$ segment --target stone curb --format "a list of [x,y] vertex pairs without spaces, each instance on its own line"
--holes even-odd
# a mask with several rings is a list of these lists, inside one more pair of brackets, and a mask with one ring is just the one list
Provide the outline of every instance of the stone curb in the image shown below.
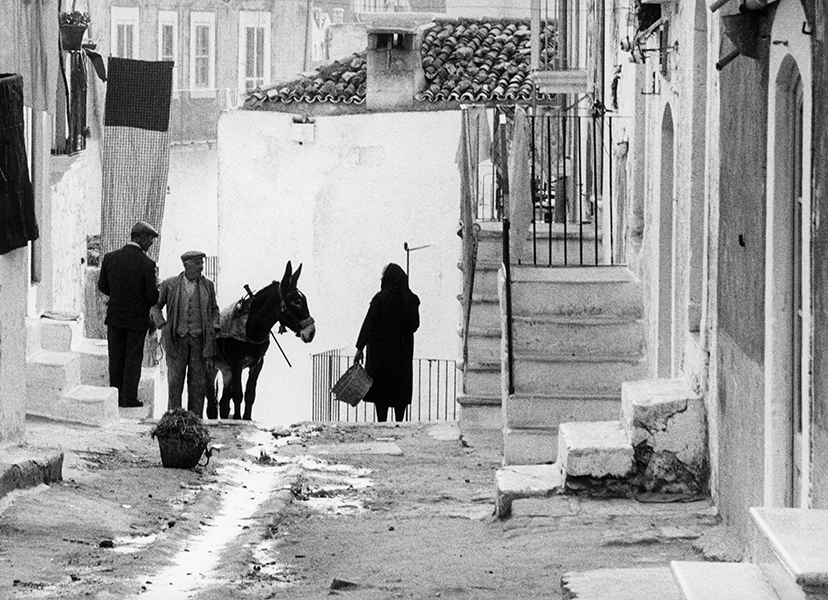
[[0,499],[15,490],[31,488],[41,484],[48,484],[63,480],[62,472],[64,456],[64,452],[52,451],[41,455],[33,455],[26,459],[22,458],[15,462],[5,462],[9,459],[0,455]]

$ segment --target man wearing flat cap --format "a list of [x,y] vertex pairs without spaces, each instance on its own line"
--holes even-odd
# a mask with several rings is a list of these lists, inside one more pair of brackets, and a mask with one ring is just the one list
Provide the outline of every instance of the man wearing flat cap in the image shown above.
[[[188,410],[201,417],[203,409],[206,387],[207,360],[212,360],[216,352],[215,335],[219,327],[219,314],[213,282],[202,275],[205,253],[197,251],[188,251],[180,256],[185,269],[178,275],[161,281],[158,303],[151,310],[153,320],[162,332],[162,342],[166,356],[168,384],[168,410],[182,406],[182,396],[185,379],[188,391]],[[166,320],[161,311],[166,305]]]
[[131,229],[131,241],[121,248],[105,254],[101,264],[98,286],[99,290],[108,297],[106,316],[110,386],[118,388],[118,399],[120,407],[137,407],[142,406],[137,397],[143,358],[144,342],[150,323],[150,309],[158,300],[159,294],[157,284],[156,263],[145,254],[159,234],[152,226],[140,220]]

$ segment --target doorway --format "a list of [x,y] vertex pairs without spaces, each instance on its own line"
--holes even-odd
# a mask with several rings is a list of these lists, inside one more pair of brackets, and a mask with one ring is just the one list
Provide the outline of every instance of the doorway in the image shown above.
[[776,81],[772,155],[769,160],[773,170],[768,210],[768,254],[766,288],[766,404],[767,459],[769,494],[766,499],[774,506],[803,507],[803,482],[807,477],[804,465],[808,464],[807,433],[808,407],[810,392],[809,380],[802,366],[807,366],[810,354],[808,317],[810,309],[806,303],[810,287],[808,279],[803,278],[807,244],[803,243],[803,232],[809,232],[810,210],[805,208],[804,161],[806,153],[804,134],[804,90],[802,77],[795,61],[789,55],[783,61]]
[[659,255],[657,372],[659,378],[668,378],[673,376],[674,338],[674,315],[673,304],[675,283],[674,278],[674,242],[673,238],[675,193],[674,150],[674,126],[670,105],[665,107],[662,123],[659,196]]

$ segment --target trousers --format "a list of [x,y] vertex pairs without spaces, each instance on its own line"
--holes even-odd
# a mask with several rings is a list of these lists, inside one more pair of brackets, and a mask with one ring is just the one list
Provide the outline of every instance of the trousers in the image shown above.
[[168,384],[168,410],[182,407],[182,396],[185,379],[188,391],[187,410],[202,418],[206,387],[206,360],[203,355],[203,338],[199,336],[186,335],[181,337],[176,336],[177,351],[174,357],[168,351],[166,357]]
[[112,326],[107,326],[107,332],[110,386],[117,388],[119,405],[124,406],[138,403],[137,398],[143,359],[144,339],[146,335],[146,330],[136,330]]

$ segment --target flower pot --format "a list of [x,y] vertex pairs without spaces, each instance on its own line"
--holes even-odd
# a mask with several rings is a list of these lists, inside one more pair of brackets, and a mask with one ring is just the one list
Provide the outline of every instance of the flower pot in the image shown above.
[[75,25],[63,24],[59,26],[61,42],[61,46],[64,51],[80,50],[84,34],[87,28],[87,25]]
[[206,448],[203,444],[191,440],[174,437],[158,437],[158,440],[162,464],[166,468],[173,468],[190,469],[198,465],[200,459]]

